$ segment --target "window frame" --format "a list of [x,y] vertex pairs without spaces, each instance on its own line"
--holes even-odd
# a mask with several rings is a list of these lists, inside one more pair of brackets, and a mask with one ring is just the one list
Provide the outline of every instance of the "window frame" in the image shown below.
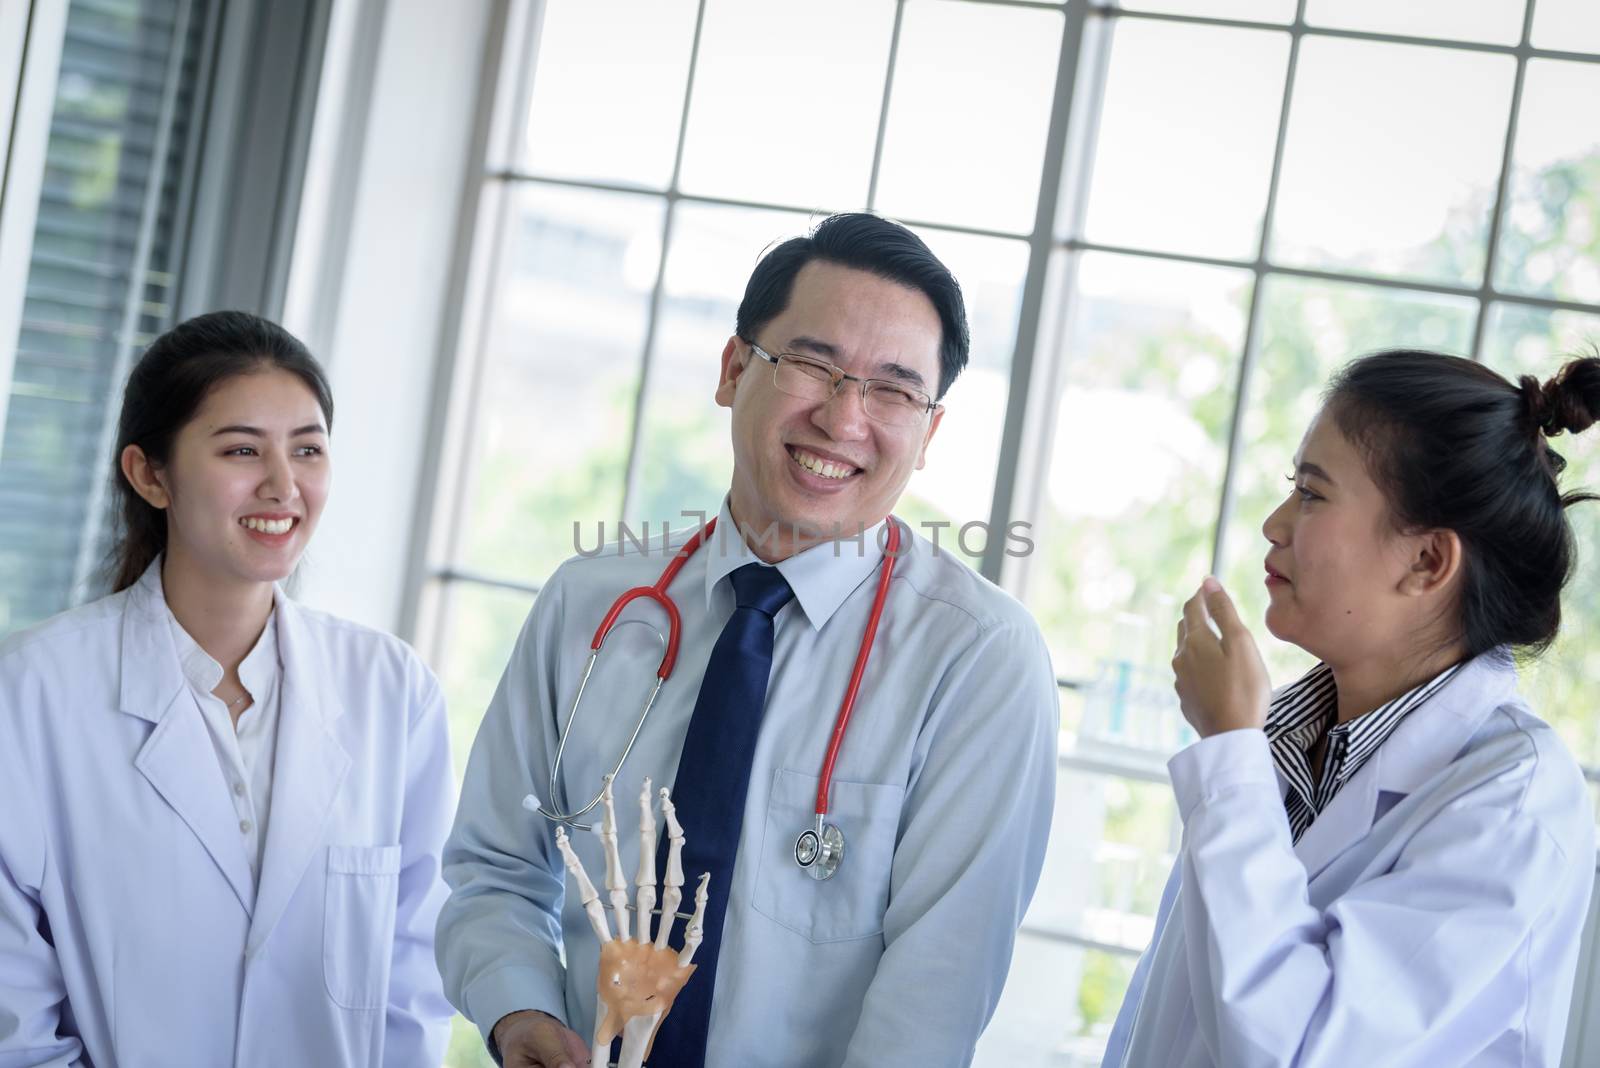
[[[1548,59],[1600,65],[1600,55],[1535,48],[1531,43],[1535,0],[1528,1],[1518,44],[1499,44],[1314,26],[1305,21],[1306,0],[1297,0],[1294,21],[1286,23],[1136,10],[1079,0],[943,0],[957,3],[1057,10],[1065,19],[1033,228],[1026,233],[901,218],[907,225],[936,231],[1026,241],[1029,247],[989,529],[1037,517],[1041,458],[1050,455],[1048,398],[1061,360],[1056,339],[1073,306],[1076,261],[1085,252],[1099,252],[1247,271],[1253,282],[1234,394],[1234,412],[1213,541],[1213,568],[1225,558],[1227,522],[1235,502],[1242,413],[1260,346],[1263,281],[1274,276],[1473,299],[1477,307],[1470,356],[1481,360],[1490,309],[1495,303],[1600,316],[1600,305],[1500,290],[1493,281],[1509,187],[1524,83],[1529,60]],[[1269,252],[1301,45],[1308,36],[1422,46],[1513,57],[1517,65],[1486,247],[1486,271],[1480,285],[1403,280],[1355,271],[1302,267],[1274,261]],[[1115,26],[1120,19],[1266,31],[1289,35],[1290,47],[1260,238],[1255,257],[1235,258],[1177,253],[1085,239],[1082,234],[1098,124]],[[671,177],[664,190],[633,183],[547,175],[524,169],[516,159],[538,49],[543,6],[540,0],[507,0],[509,15],[498,90],[490,94],[494,117],[475,205],[479,232],[492,235],[472,246],[499,245],[508,193],[526,185],[645,195],[665,202],[661,249],[641,351],[622,512],[638,498],[640,426],[647,408],[651,364],[676,207],[684,203],[787,212],[807,209],[793,204],[686,193],[678,186],[706,6],[699,0]],[[487,258],[471,254],[457,271],[457,290],[468,298],[453,351],[465,356],[446,394],[474,391],[492,299],[485,274],[501,250]],[[455,567],[459,523],[424,537],[413,586],[457,580],[537,591],[537,584]],[[865,209],[874,210],[905,7],[925,0],[896,0]],[[980,571],[1015,594],[1027,586],[1027,557],[1006,557],[1001,538],[985,547]],[[467,472],[442,470],[429,498],[463,504],[459,491]],[[419,589],[404,616],[408,633],[422,628]],[[468,461],[455,449],[450,458],[458,467]]]
[[[1536,0],[1527,0],[1518,42],[1501,44],[1317,26],[1306,22],[1307,0],[1296,0],[1293,20],[1278,22],[1125,9],[1102,0],[947,0],[951,2],[1061,11],[1064,19],[1033,228],[1024,233],[896,218],[919,229],[1026,241],[1028,248],[989,530],[1039,518],[1052,443],[1053,406],[1065,363],[1062,340],[1075,305],[1077,264],[1085,253],[1107,253],[1250,272],[1251,286],[1211,550],[1213,571],[1226,560],[1227,526],[1236,506],[1245,411],[1262,344],[1265,282],[1277,277],[1469,298],[1477,303],[1469,356],[1482,360],[1491,311],[1497,305],[1600,316],[1600,305],[1505,291],[1494,284],[1528,66],[1535,59],[1600,64],[1600,54],[1565,52],[1531,45]],[[1270,251],[1302,44],[1311,37],[1418,46],[1513,57],[1515,72],[1486,242],[1484,274],[1477,285],[1402,280],[1356,271],[1302,267],[1274,260]],[[1123,20],[1267,31],[1290,36],[1259,241],[1252,257],[1234,258],[1177,253],[1089,240],[1082,235],[1115,27]],[[506,34],[488,101],[483,172],[470,195],[468,217],[477,219],[454,271],[459,322],[443,344],[446,367],[434,414],[436,473],[421,490],[402,628],[435,664],[444,653],[453,589],[466,585],[538,594],[540,583],[526,578],[484,573],[458,565],[471,478],[471,415],[479,408],[490,323],[514,190],[528,185],[647,195],[664,200],[661,246],[639,360],[622,514],[639,498],[640,450],[674,219],[680,203],[793,212],[804,206],[682,192],[679,182],[708,0],[698,1],[671,176],[665,187],[541,174],[525,169],[518,158],[539,47],[543,0],[506,0]],[[1153,754],[1085,751],[1066,746],[1058,758],[1059,771],[1115,776],[1135,782],[1168,782],[1165,763]],[[906,5],[931,0],[896,0],[865,209],[874,209]],[[1020,598],[1028,588],[1030,557],[1006,557],[1004,539],[993,538],[983,554],[980,572]],[[1024,924],[1022,934],[1135,957],[1143,949],[1103,943],[1081,932]],[[1600,981],[1580,978],[1580,990],[1590,990],[1591,1031],[1600,1032]],[[1574,1064],[1586,1013],[1574,1011],[1565,1063]],[[1087,689],[1089,680],[1058,678],[1065,695]],[[1586,778],[1600,784],[1600,765],[1583,765]]]

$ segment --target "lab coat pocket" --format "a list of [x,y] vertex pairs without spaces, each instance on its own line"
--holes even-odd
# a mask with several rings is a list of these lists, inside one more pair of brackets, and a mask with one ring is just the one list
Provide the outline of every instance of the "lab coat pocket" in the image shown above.
[[779,768],[775,775],[764,831],[753,899],[754,910],[815,943],[837,942],[880,936],[888,902],[893,857],[905,787],[836,780],[832,783],[828,821],[838,826],[846,839],[844,853],[836,874],[828,880],[814,880],[797,864],[794,854],[795,837],[813,825],[819,777]]
[[324,923],[324,974],[328,994],[335,1003],[350,1010],[380,1010],[386,1003],[396,915],[401,846],[328,846]]

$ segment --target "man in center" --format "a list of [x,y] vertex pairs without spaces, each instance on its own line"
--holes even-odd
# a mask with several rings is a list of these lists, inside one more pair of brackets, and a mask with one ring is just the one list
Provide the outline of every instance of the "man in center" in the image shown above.
[[[939,401],[968,361],[964,300],[952,274],[910,230],[869,214],[842,214],[770,250],[752,273],[722,358],[714,401],[731,410],[734,473],[714,531],[667,588],[681,615],[677,659],[617,778],[623,871],[638,869],[637,795],[644,776],[671,788],[686,835],[687,891],[709,871],[711,900],[696,969],[658,1035],[649,1063],[660,1068],[967,1065],[1005,982],[1016,931],[1039,878],[1053,805],[1059,704],[1054,676],[1038,626],[1017,602],[901,522],[898,550],[888,555],[885,524],[946,414]],[[583,809],[624,750],[655,679],[668,622],[659,604],[635,599],[620,614],[570,727],[558,778],[548,779],[598,624],[622,591],[655,583],[684,537],[669,547],[629,545],[567,560],[540,591],[471,751],[458,817],[443,860],[452,895],[439,920],[438,955],[448,994],[509,1068],[587,1064],[599,946],[554,844],[556,824],[521,807],[530,793],[552,812]],[[832,778],[828,819],[846,840],[838,872],[820,881],[796,862],[796,835],[813,826],[820,772],[843,697],[876,607],[881,618]],[[605,870],[598,838],[579,832],[572,839],[589,872]]]

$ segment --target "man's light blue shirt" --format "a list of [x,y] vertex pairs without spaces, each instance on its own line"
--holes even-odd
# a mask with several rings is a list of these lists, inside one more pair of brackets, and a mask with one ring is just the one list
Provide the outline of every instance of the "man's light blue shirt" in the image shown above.
[[[773,673],[753,766],[733,884],[709,889],[730,896],[711,1018],[707,1067],[966,1065],[1003,988],[1015,935],[1041,872],[1053,802],[1059,712],[1055,678],[1037,625],[1016,601],[906,527],[879,630],[833,779],[830,817],[847,839],[843,864],[831,881],[813,881],[793,861],[794,838],[813,823],[819,770],[874,599],[882,556],[875,527],[861,539],[818,545],[777,564],[796,595],[777,615]],[[520,636],[473,748],[443,870],[453,892],[441,916],[437,952],[450,999],[487,1034],[505,1013],[530,1008],[552,1013],[590,1038],[599,947],[575,893],[568,895],[552,822],[522,809],[525,794],[568,811],[587,805],[627,744],[661,661],[665,614],[653,601],[635,600],[622,613],[584,695],[553,791],[548,770],[597,626],[620,592],[653,582],[688,531],[664,548],[658,531],[647,552],[630,543],[566,562],[545,586]],[[639,791],[644,777],[671,786],[712,646],[735,607],[728,573],[754,559],[723,506],[717,533],[689,560],[669,590],[682,616],[678,659],[616,782],[619,835],[631,900],[638,859]],[[580,831],[573,844],[597,885],[605,870],[599,839]]]

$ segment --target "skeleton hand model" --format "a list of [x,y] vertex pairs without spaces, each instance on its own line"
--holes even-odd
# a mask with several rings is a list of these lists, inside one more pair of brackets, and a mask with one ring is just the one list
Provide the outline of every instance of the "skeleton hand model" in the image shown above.
[[651,918],[656,906],[656,824],[648,777],[640,794],[640,859],[636,882],[635,924],[630,924],[626,882],[619,853],[611,778],[607,775],[602,796],[604,815],[599,833],[606,856],[606,887],[617,924],[617,936],[612,936],[600,897],[562,828],[556,830],[556,843],[577,886],[582,904],[601,945],[594,1030],[591,1055],[594,1068],[609,1065],[610,1042],[620,1033],[623,1042],[617,1068],[642,1068],[660,1024],[695,968],[691,961],[702,939],[709,875],[702,875],[695,896],[696,908],[685,930],[682,951],[672,951],[667,944],[685,884],[680,855],[685,839],[667,789],[660,790],[660,802],[668,830],[669,850],[661,904],[659,932],[651,939]]

